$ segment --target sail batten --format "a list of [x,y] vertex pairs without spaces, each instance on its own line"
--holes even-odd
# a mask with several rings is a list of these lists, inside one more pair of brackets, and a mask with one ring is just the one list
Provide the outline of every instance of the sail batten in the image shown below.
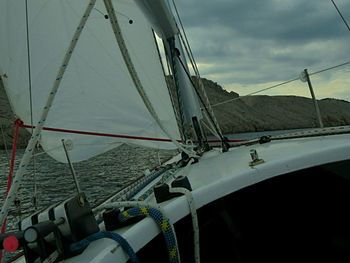
[[[151,25],[133,1],[113,0],[124,38],[137,73],[148,97],[159,119],[158,123],[150,113],[135,87],[116,43],[110,21],[103,16],[108,13],[102,1],[97,2],[86,24],[68,65],[46,121],[46,126],[69,130],[86,131],[103,134],[117,134],[129,136],[129,138],[106,137],[67,133],[44,130],[41,135],[40,143],[51,156],[60,161],[65,162],[61,139],[72,141],[74,147],[70,154],[73,161],[80,161],[109,150],[123,143],[127,143],[163,149],[175,149],[175,145],[168,141],[170,137],[179,140],[180,136],[157,49],[153,36]],[[39,120],[47,96],[78,23],[88,2],[71,0],[42,2],[37,0],[28,1],[29,7],[29,21],[31,48],[33,114],[34,124]],[[28,80],[28,70],[26,64],[27,55],[25,47],[26,35],[20,24],[21,20],[9,19],[6,26],[0,25],[0,32],[3,36],[9,28],[12,33],[8,38],[9,45],[0,45],[0,73],[7,75],[6,90],[16,115],[26,123],[30,123]],[[6,1],[0,4],[0,14],[8,18],[23,7],[15,1]],[[132,138],[161,138],[165,140],[138,140]],[[159,123],[165,127],[169,134],[165,133]],[[134,23],[129,23],[128,16]],[[59,149],[54,152],[49,149]]]

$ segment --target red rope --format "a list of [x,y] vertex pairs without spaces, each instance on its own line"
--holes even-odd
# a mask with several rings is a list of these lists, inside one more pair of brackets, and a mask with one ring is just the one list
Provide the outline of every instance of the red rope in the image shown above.
[[[139,140],[152,141],[169,142],[173,141],[171,139],[161,138],[144,137],[140,136],[133,136],[116,134],[104,133],[94,132],[75,130],[58,128],[44,127],[43,126],[43,130],[50,131],[68,133],[84,135],[98,136],[103,137],[108,137],[119,138],[130,139]],[[35,128],[35,126],[27,125],[22,123],[21,127],[28,128]],[[181,139],[176,141],[181,142]]]
[[[12,144],[12,152],[11,157],[9,170],[9,174],[7,180],[7,185],[5,194],[5,198],[6,198],[10,190],[12,182],[14,172],[14,168],[16,155],[17,145],[19,134],[19,130],[23,123],[21,120],[17,119],[14,123],[13,139]],[[5,219],[3,224],[2,225],[0,233],[4,233],[6,230],[7,223],[7,219]],[[3,253],[1,250],[0,255],[0,262],[2,262]]]
[[16,155],[17,145],[19,134],[19,130],[23,123],[21,120],[17,119],[15,122],[14,126],[15,126],[13,134],[12,151],[12,153],[10,163],[9,173],[7,182],[6,195],[6,197],[10,189],[12,182],[13,175],[14,171],[15,159]]
[[[94,132],[75,130],[69,129],[55,128],[47,127],[43,127],[43,130],[50,131],[68,133],[84,135],[96,136],[105,137],[119,138],[126,139],[140,140],[149,141],[169,142],[173,142],[172,141],[171,139],[161,138],[157,138],[138,136],[133,136],[117,134],[104,133]],[[28,125],[21,122],[21,127],[28,128],[35,128],[35,126]],[[242,142],[246,140],[243,140],[229,139],[228,142]],[[207,142],[212,143],[218,143],[222,141],[218,140],[210,140]],[[182,142],[181,140],[177,140],[178,142]]]

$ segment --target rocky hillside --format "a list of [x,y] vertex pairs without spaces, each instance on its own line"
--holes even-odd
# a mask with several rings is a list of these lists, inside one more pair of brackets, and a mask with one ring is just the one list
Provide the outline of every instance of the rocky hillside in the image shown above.
[[[232,92],[230,93],[220,87],[217,83],[204,79],[207,92],[212,105],[232,99],[235,99],[231,102],[213,107],[216,116],[221,126],[224,133],[276,130],[285,129],[303,128],[318,127],[318,123],[313,102],[309,98],[294,96],[251,96],[239,98],[238,94]],[[344,100],[330,99],[323,99],[318,101],[323,123],[325,127],[346,125],[350,125],[350,103]]]
[[[233,92],[228,92],[217,84],[207,79],[203,79],[208,96],[212,105],[216,104],[223,101],[232,100],[231,102],[213,107],[215,113],[224,133],[273,130],[300,128],[317,127],[317,122],[313,102],[308,98],[293,96],[252,96],[240,98],[238,94]],[[324,99],[319,101],[319,105],[325,126],[350,125],[350,103],[346,101],[334,99]],[[10,106],[0,80],[0,119],[1,131],[0,148],[4,148],[3,138],[5,138],[7,147],[11,147],[12,133],[12,126],[16,116],[10,111]],[[20,145],[24,146],[29,135],[26,131],[22,130],[20,137]]]

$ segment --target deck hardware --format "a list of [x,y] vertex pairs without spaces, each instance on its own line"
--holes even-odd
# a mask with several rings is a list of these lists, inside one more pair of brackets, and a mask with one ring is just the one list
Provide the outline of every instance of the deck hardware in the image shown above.
[[84,204],[84,199],[81,195],[82,192],[76,174],[74,167],[70,159],[69,151],[73,149],[73,143],[71,140],[67,140],[61,139],[63,147],[69,166],[69,167],[73,177],[74,182],[77,192],[78,196],[81,196],[78,198],[78,202],[83,208]]
[[250,155],[252,160],[253,161],[249,162],[249,166],[251,167],[261,164],[265,162],[264,160],[259,158],[257,151],[255,149],[251,149],[250,151]]
[[260,144],[264,144],[270,142],[271,142],[271,136],[267,135],[269,136],[263,136],[259,138],[259,142]]
[[[158,183],[154,186],[153,191],[154,189],[154,195],[156,199],[157,203],[161,203],[176,197],[183,195],[178,193],[173,193],[170,191],[170,187],[168,184],[164,183]],[[192,188],[190,183],[187,177],[183,176],[179,176],[171,183],[171,187],[174,188],[184,188],[188,190],[188,191],[192,191]]]
[[188,190],[188,191],[192,191],[192,188],[188,178],[184,176],[179,176],[171,183],[171,187],[174,188],[184,188]]

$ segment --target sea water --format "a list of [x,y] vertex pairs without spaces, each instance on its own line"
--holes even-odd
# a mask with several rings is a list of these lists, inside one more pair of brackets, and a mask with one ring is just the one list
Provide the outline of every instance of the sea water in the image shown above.
[[[87,197],[92,206],[96,205],[104,200],[133,181],[144,173],[146,169],[152,169],[169,159],[177,153],[176,151],[168,151],[122,145],[122,146],[86,161],[74,164],[74,169],[77,175],[80,187]],[[36,211],[62,201],[77,194],[77,192],[71,172],[68,164],[58,163],[46,154],[38,151],[30,166],[26,175],[25,175],[18,194],[19,205],[11,207],[8,225],[9,229],[16,229],[18,221]],[[8,172],[9,153],[3,150],[0,153],[0,203],[3,204]],[[24,152],[21,148],[17,153],[15,169],[17,167]],[[33,201],[35,196],[36,202]]]

